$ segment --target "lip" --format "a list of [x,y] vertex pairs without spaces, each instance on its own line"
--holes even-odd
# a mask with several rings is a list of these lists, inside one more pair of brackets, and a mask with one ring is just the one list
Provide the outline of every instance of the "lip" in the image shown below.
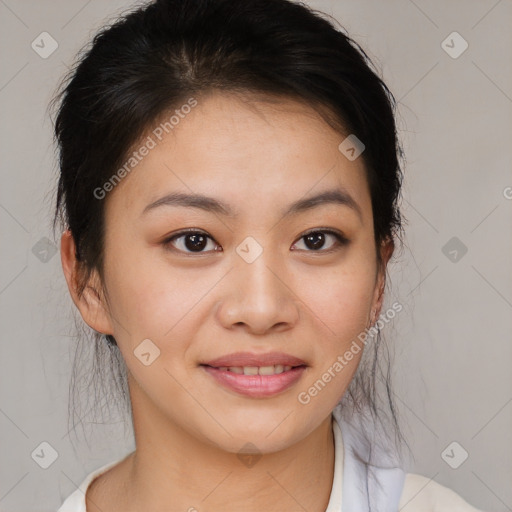
[[307,366],[305,362],[299,358],[282,352],[270,352],[262,354],[258,354],[249,352],[237,352],[228,355],[222,356],[212,360],[204,362],[201,364],[211,367],[217,368],[224,367],[257,366],[270,366],[279,365],[296,367],[299,366]]
[[[264,398],[273,396],[283,392],[295,384],[301,377],[306,369],[306,365],[297,366],[293,367],[289,370],[279,374],[269,375],[249,375],[239,374],[229,371],[206,365],[201,365],[205,372],[214,378],[221,385],[230,390],[247,397],[256,398]],[[231,364],[228,366],[237,366]],[[241,365],[245,367],[250,365]]]

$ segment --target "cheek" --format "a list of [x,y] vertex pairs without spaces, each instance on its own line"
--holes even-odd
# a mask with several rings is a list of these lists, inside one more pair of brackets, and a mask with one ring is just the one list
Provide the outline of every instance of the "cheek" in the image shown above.
[[[149,260],[145,264],[125,265],[120,260],[111,275],[113,312],[117,321],[116,338],[126,364],[135,381],[155,403],[169,396],[180,396],[180,388],[165,370],[170,371],[174,376],[176,366],[181,370],[179,363],[184,361],[197,323],[192,321],[194,317],[194,307],[204,292],[186,284],[186,273],[164,273],[160,267]],[[144,353],[149,353],[149,364],[145,366]]]
[[299,297],[307,297],[305,304],[312,313],[314,319],[318,320],[323,331],[331,335],[337,342],[349,340],[356,336],[366,328],[374,290],[374,269],[370,266],[355,267],[329,272],[316,272],[311,274],[308,279],[302,281]]
[[307,383],[298,398],[301,404],[311,404],[315,407],[331,409],[339,402],[352,380],[365,349],[360,336],[366,329],[373,296],[374,285],[373,268],[369,265],[349,269],[345,267],[343,271],[323,272],[303,282],[302,295],[307,297],[307,309],[312,312],[311,317],[315,334],[314,353],[315,364]]
[[201,290],[197,290],[187,282],[187,272],[169,272],[169,267],[164,268],[161,263],[152,258],[138,258],[136,254],[130,256],[127,251],[122,257],[111,263],[108,274],[108,287],[114,321],[118,322],[119,335],[124,339],[127,335],[131,340],[131,345],[135,345],[146,338],[160,340],[192,309],[199,298]]

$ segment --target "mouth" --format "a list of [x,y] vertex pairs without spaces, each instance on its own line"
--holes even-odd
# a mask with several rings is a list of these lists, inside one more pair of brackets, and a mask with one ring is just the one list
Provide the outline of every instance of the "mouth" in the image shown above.
[[308,365],[301,359],[282,353],[270,353],[257,355],[248,353],[236,353],[204,363],[200,365],[208,375],[214,378],[215,382],[223,387],[240,395],[253,398],[266,398],[282,393],[298,382]]
[[269,352],[260,354],[248,352],[237,352],[231,354],[219,357],[212,360],[206,361],[201,364],[217,368],[268,368],[273,367],[280,371],[280,367],[295,367],[303,365],[305,366],[306,362],[295,356],[281,352]]
[[297,368],[306,365],[281,365],[259,366],[229,366],[231,367],[223,366],[217,367],[209,365],[200,365],[209,367],[221,371],[225,371],[233,373],[240,375],[263,375],[265,376],[281,374],[289,371],[293,368]]

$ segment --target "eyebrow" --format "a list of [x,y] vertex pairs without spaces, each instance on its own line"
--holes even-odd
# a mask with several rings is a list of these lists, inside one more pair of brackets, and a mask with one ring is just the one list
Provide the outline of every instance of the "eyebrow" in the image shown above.
[[[228,205],[214,198],[200,194],[190,194],[177,192],[168,194],[147,205],[144,209],[141,215],[162,206],[173,206],[195,208],[233,218],[237,215]],[[333,189],[324,191],[313,196],[295,201],[281,212],[281,217],[284,217],[304,212],[325,204],[337,204],[349,207],[362,219],[362,211],[358,204],[347,191],[337,189]]]

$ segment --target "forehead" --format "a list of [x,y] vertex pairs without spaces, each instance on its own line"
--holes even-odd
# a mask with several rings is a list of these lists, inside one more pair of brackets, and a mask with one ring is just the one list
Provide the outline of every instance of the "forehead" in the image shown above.
[[342,134],[330,127],[316,110],[310,106],[288,99],[269,97],[243,97],[230,93],[216,93],[194,98],[197,102],[194,107],[167,113],[145,135],[134,147],[135,152],[145,146],[150,150],[140,151],[136,165],[110,194],[107,208],[128,210],[135,216],[139,216],[148,204],[171,192],[198,193],[224,198],[237,211],[242,210],[248,198],[259,198],[261,207],[278,209],[299,197],[330,188],[341,187],[358,202],[362,210],[371,207],[363,159],[348,160],[337,148],[347,134]]

